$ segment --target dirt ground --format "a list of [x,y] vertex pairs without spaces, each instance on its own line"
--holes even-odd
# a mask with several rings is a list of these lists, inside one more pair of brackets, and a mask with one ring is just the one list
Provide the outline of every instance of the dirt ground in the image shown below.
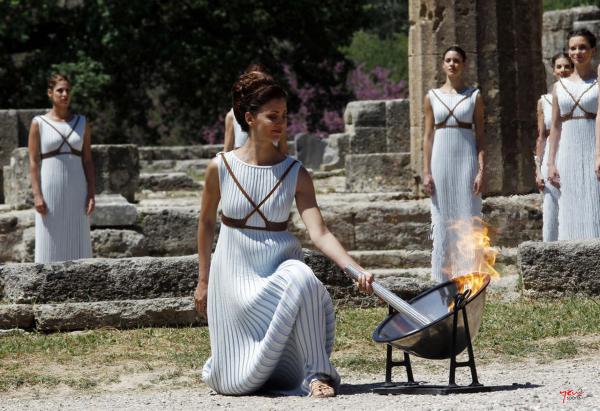
[[[497,391],[486,393],[451,395],[381,395],[373,393],[372,389],[379,386],[383,379],[383,375],[370,375],[342,374],[343,380],[337,397],[319,400],[304,397],[276,396],[267,394],[236,397],[216,395],[210,388],[194,379],[182,384],[183,389],[173,386],[173,381],[163,384],[152,384],[150,389],[144,384],[166,370],[130,374],[113,383],[88,391],[78,391],[63,386],[52,390],[38,389],[22,389],[0,393],[0,410],[83,409],[155,410],[164,409],[208,410],[213,409],[282,410],[344,409],[361,410],[413,409],[420,410],[440,410],[464,408],[491,410],[505,409],[535,410],[540,409],[600,409],[600,353],[596,352],[581,357],[544,363],[532,362],[489,363],[478,367],[480,381],[487,386],[510,386],[517,383],[524,388]],[[438,363],[434,366],[428,366],[421,360],[413,365],[416,380],[432,384],[443,383],[447,376],[445,364]],[[461,369],[458,382],[467,382],[467,369]],[[398,370],[398,380],[402,376]]]

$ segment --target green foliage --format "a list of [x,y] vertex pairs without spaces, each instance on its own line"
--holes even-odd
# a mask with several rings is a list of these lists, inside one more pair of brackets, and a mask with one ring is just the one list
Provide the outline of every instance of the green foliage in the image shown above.
[[278,77],[282,76],[282,63],[290,65],[301,83],[320,85],[326,88],[337,82],[332,67],[344,58],[337,47],[348,43],[351,36],[364,22],[364,0],[300,0],[293,2],[274,0],[254,0],[251,7],[245,0],[222,1],[190,0],[183,2],[166,2],[158,0],[83,0],[76,2],[49,0],[12,1],[0,0],[0,107],[23,108],[47,106],[45,79],[53,66],[74,73],[78,95],[73,98],[93,121],[94,142],[129,142],[143,144],[168,144],[203,141],[202,127],[216,123],[230,108],[229,89],[240,72],[251,62],[261,62]]
[[377,66],[391,70],[391,79],[395,81],[404,80],[408,80],[408,35],[401,33],[392,33],[391,37],[387,38],[381,38],[376,34],[374,34],[361,30],[354,33],[350,46],[340,48],[346,57],[353,61],[357,65],[363,64],[368,72]]
[[544,11],[558,10],[590,5],[598,5],[598,1],[590,0],[544,0],[543,5]]

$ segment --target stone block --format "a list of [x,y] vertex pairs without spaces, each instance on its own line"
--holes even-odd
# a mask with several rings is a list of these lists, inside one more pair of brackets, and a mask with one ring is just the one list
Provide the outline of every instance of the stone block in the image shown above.
[[145,327],[165,327],[196,326],[207,325],[206,320],[197,314],[192,297],[181,297],[177,298],[165,298],[134,300],[82,302],[55,304],[43,304],[34,306],[36,329],[43,332],[81,330],[108,327],[123,329]]
[[350,135],[350,154],[386,153],[387,148],[387,129],[384,127],[355,127]]
[[184,172],[172,172],[170,173],[142,173],[139,177],[139,188],[143,190],[158,191],[196,190],[201,189],[202,185]]
[[100,194],[95,197],[96,203],[96,207],[91,217],[91,225],[94,227],[113,227],[132,226],[136,224],[137,220],[137,210],[135,206],[127,201],[121,194]]
[[349,153],[350,135],[346,133],[330,134],[327,140],[327,149],[330,149],[332,155],[331,159],[325,160],[324,164],[321,165],[321,170],[328,171],[345,167],[345,156]]
[[299,133],[294,136],[294,140],[296,149],[296,157],[306,168],[313,169],[319,169],[323,161],[323,157],[327,144],[328,143],[318,136],[303,133]]
[[378,154],[352,154],[346,156],[346,187],[348,191],[355,192],[368,192],[381,191],[385,192],[394,191],[409,191],[413,186],[413,179],[410,167],[410,154],[406,153],[382,153]]
[[[198,207],[178,207],[180,208],[158,209],[140,209],[140,220],[141,232],[144,237],[144,241],[143,245],[149,255],[158,256],[181,255],[192,254],[197,252],[197,239]],[[218,238],[218,228],[217,233],[214,238]]]
[[91,231],[91,236],[93,256],[97,258],[121,258],[143,256],[149,254],[145,247],[145,239],[143,235],[133,230],[121,229],[96,229]]
[[576,294],[583,294],[593,296],[600,296],[600,277],[597,272],[600,265],[600,239],[593,240],[546,242],[525,242],[519,245],[518,254],[518,264],[523,280],[524,293],[535,296],[564,296]]
[[12,329],[16,328],[23,329],[30,329],[34,328],[34,319],[33,306],[28,304],[0,304],[0,329]]
[[10,109],[12,110],[0,110],[0,167],[9,165],[11,156],[13,150],[19,147],[19,137],[18,135],[19,121],[16,110]]
[[39,115],[42,115],[48,112],[51,109],[46,108],[42,109],[17,109],[16,112],[18,120],[18,147],[28,147],[28,138],[29,132],[33,118]]
[[31,186],[31,181],[29,169],[29,156],[27,148],[16,148],[12,153],[9,165],[4,167],[4,183],[5,203],[14,209],[24,209],[33,207],[33,196]]
[[181,146],[155,146],[141,147],[139,148],[140,160],[146,161],[155,160],[183,160],[206,159],[210,159],[223,150],[223,144],[215,144],[213,145],[203,145]]
[[7,262],[30,262],[34,260],[35,232],[34,226],[35,222],[34,216],[35,212],[32,210],[23,210],[21,211],[13,211],[0,213],[0,263]]
[[130,202],[134,201],[139,181],[139,156],[137,146],[130,144],[125,144],[121,145],[96,145],[92,146],[93,159],[96,171],[96,194],[121,194]]
[[410,152],[410,103],[408,99],[386,100],[386,152]]
[[361,101],[353,101],[347,104],[344,114],[345,132],[353,133],[356,127],[366,127],[370,128],[375,127],[386,127],[386,108],[385,101],[381,100],[365,100]]
[[[86,259],[67,262],[58,262],[46,264],[8,264],[0,267],[0,277],[3,287],[3,293],[0,297],[14,303],[36,304],[74,302],[109,301],[118,300],[184,297],[191,296],[197,284],[198,272],[197,254],[179,257],[147,257],[116,259]],[[320,280],[330,287],[350,285],[349,280],[342,275],[340,270],[328,259],[313,251],[305,250],[305,260]]]

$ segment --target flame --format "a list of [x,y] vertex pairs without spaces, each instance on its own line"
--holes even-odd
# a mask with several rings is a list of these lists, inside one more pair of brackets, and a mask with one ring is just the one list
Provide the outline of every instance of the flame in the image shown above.
[[493,278],[499,278],[500,274],[494,268],[495,263],[498,252],[496,248],[491,246],[489,235],[489,227],[481,218],[473,217],[472,219],[460,220],[453,223],[449,228],[450,233],[456,240],[456,245],[451,249],[449,262],[450,266],[443,269],[449,278],[471,273],[482,273],[490,275]]

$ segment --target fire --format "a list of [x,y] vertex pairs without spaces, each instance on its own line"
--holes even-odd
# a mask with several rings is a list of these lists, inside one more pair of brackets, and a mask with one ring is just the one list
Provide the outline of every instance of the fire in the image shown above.
[[496,248],[491,246],[488,225],[480,218],[474,217],[471,219],[458,221],[450,226],[450,233],[456,240],[456,245],[450,254],[450,266],[444,270],[449,278],[471,273],[482,273],[490,275],[493,279],[501,276],[494,268],[495,263],[498,252]]

